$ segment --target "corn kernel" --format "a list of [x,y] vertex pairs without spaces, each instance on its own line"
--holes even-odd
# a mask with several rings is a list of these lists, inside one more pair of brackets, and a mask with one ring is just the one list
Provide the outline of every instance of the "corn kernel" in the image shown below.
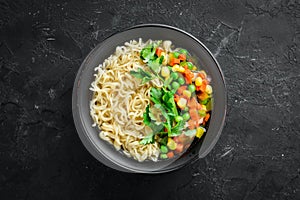
[[183,72],[185,71],[184,67],[180,66],[179,70],[178,71],[182,73]]
[[179,65],[177,64],[172,67],[172,71],[174,72],[178,71],[179,67]]
[[195,81],[195,85],[197,86],[201,86],[202,84],[202,78],[201,77],[197,77]]
[[211,94],[212,92],[212,87],[209,85],[207,85],[206,88],[206,90],[205,90],[207,94]]
[[184,67],[180,66],[177,64],[173,66],[172,69],[173,72],[177,71],[182,73],[183,72],[185,71]]
[[201,109],[205,111],[207,111],[206,105],[201,105]]
[[167,147],[171,150],[175,150],[177,146],[177,144],[173,139],[169,138],[168,137]]
[[193,71],[197,70],[197,67],[196,66],[193,66],[192,70],[195,70]]
[[196,130],[196,135],[194,135],[198,138],[201,138],[206,130],[206,129],[202,127],[198,127]]

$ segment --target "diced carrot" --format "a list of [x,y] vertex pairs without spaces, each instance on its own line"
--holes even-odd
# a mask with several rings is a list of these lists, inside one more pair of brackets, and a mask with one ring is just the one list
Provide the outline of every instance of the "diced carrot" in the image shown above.
[[177,143],[177,146],[175,150],[176,153],[181,153],[183,150],[183,146],[184,148],[183,144],[179,143]]
[[196,101],[195,97],[192,97],[188,102],[188,104],[187,104],[190,109],[198,107],[197,106],[197,99]]
[[178,57],[179,60],[184,61],[186,60],[186,55],[184,54],[180,54]]
[[189,111],[189,112],[191,119],[196,121],[199,120],[199,116],[198,112],[195,108],[191,108]]
[[205,123],[206,122],[209,120],[210,116],[210,115],[211,114],[207,113],[204,119]]
[[190,130],[196,129],[195,128],[195,121],[191,119],[188,121],[188,126]]
[[179,143],[179,138],[180,137],[176,136],[172,138],[174,139],[173,140],[177,143]]
[[182,134],[178,136],[178,139],[179,143],[186,144],[188,141],[189,143],[189,137],[184,134]]
[[187,86],[185,85],[180,87],[179,87],[177,91],[178,94],[181,95],[183,94],[183,91],[187,89]]
[[184,76],[187,84],[191,84],[192,82],[193,76],[194,78],[194,73],[191,72],[187,67],[186,65],[185,68]]
[[172,66],[176,65],[174,64],[179,64],[180,62],[180,60],[176,58],[172,58],[171,57],[170,62],[169,64]]
[[202,78],[203,79],[205,79],[205,74],[201,72],[197,74],[199,75],[198,76]]
[[203,79],[202,85],[203,84],[207,85],[209,83],[207,79]]
[[160,57],[161,54],[163,50],[162,49],[158,47],[157,49],[156,47],[156,52],[155,52],[158,57]]
[[168,158],[173,158],[174,156],[174,155],[173,151],[169,151],[167,154]]
[[206,91],[206,87],[207,85],[206,84],[202,84],[200,87],[200,91],[205,92]]
[[201,94],[198,94],[197,97],[202,101],[208,98],[208,94],[205,92],[201,92]]
[[197,106],[197,110],[200,110],[202,108],[201,104],[198,103]]
[[194,125],[198,128],[200,125],[201,124],[203,123],[203,119],[202,118],[198,118],[200,119],[196,121],[196,125]]
[[180,97],[178,94],[174,94],[174,101],[177,102],[179,101]]

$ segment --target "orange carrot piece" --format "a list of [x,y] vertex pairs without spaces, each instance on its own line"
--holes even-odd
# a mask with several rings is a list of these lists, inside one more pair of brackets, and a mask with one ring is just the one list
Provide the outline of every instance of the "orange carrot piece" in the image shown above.
[[172,58],[171,57],[170,62],[169,64],[172,66],[176,65],[174,64],[179,64],[180,62],[180,60],[176,58]]
[[171,151],[167,153],[167,157],[169,158],[173,158],[174,156],[174,155],[173,151]]
[[179,101],[180,97],[178,94],[174,94],[174,101],[177,103]]
[[210,115],[211,114],[207,113],[204,119],[205,123],[206,122],[209,120],[210,116]]
[[173,140],[177,143],[179,143],[179,138],[180,137],[176,136],[172,138],[174,139]]
[[183,150],[183,146],[184,148],[183,144],[179,143],[178,142],[175,150],[176,153],[181,153]]
[[187,83],[187,84],[191,84],[192,82],[192,78],[193,80],[194,75],[187,67],[186,65],[185,68],[184,76]]
[[160,48],[156,48],[156,54],[159,58],[163,50]]
[[178,59],[182,61],[185,61],[186,59],[186,55],[184,54],[179,54]]
[[196,121],[200,119],[199,118],[198,112],[195,108],[191,108],[189,111],[189,112],[191,119]]
[[188,104],[187,104],[190,109],[197,108],[198,103],[195,97],[191,98],[188,102]]
[[195,125],[194,120],[190,119],[188,122],[188,126],[190,130],[191,130],[195,129]]
[[180,87],[179,87],[177,91],[178,94],[181,95],[183,94],[183,91],[187,89],[187,86],[185,85]]

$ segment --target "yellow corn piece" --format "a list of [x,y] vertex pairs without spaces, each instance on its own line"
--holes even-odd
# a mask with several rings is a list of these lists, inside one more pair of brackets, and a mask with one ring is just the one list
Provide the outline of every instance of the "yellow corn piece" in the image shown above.
[[195,85],[197,86],[201,86],[202,84],[202,78],[201,77],[197,77],[195,81]]
[[206,129],[202,127],[198,127],[196,130],[196,135],[194,135],[198,138],[201,138],[206,130],[204,130]]
[[172,69],[173,72],[178,71],[176,72],[181,72],[181,73],[185,71],[184,67],[180,66],[177,64],[173,66]]
[[175,150],[177,146],[177,144],[173,139],[169,138],[168,137],[167,147],[171,150]]
[[206,88],[206,90],[205,90],[207,94],[211,94],[212,92],[212,87],[209,85],[207,85]]

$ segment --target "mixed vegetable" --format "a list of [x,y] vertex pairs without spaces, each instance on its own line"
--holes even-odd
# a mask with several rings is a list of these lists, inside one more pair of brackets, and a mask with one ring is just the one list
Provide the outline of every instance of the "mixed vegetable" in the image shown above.
[[177,49],[171,52],[168,52],[162,48],[161,41],[159,41],[144,47],[140,53],[141,60],[148,65],[146,68],[140,68],[136,71],[131,70],[130,74],[141,80],[143,84],[155,79],[157,79],[162,83],[162,87],[151,86],[150,97],[151,102],[147,107],[143,116],[145,125],[151,128],[151,134],[147,135],[140,143],[145,145],[157,141],[160,146],[160,159],[172,158],[177,155],[180,155],[183,151],[189,147],[194,138],[201,138],[206,131],[207,124],[209,120],[212,107],[212,88],[210,84],[210,79],[203,70],[199,71],[192,61],[193,60],[187,50],[183,49]]

